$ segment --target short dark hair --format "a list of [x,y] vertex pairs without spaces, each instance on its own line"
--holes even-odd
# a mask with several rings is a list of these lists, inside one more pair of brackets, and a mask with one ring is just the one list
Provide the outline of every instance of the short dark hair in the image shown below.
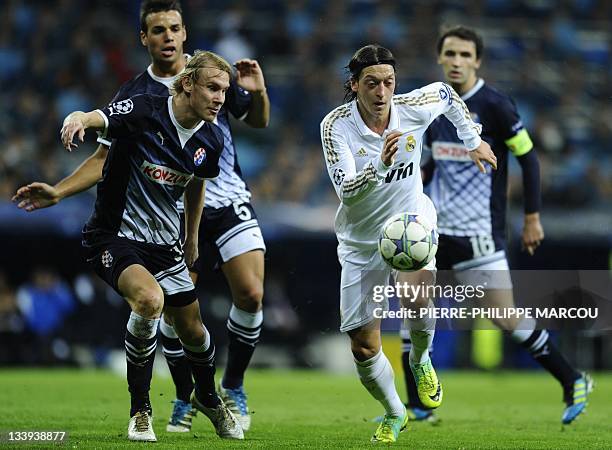
[[371,44],[363,47],[356,51],[349,63],[345,68],[349,72],[349,76],[344,85],[345,91],[345,102],[351,101],[356,97],[356,93],[351,90],[351,82],[358,80],[361,73],[364,68],[374,65],[383,64],[390,64],[395,69],[396,61],[391,51],[377,44]]
[[483,38],[477,33],[475,29],[460,25],[458,26],[452,27],[445,30],[438,40],[437,45],[437,54],[440,56],[445,38],[453,36],[463,40],[474,42],[476,49],[476,58],[480,59],[484,49]]
[[178,12],[182,16],[182,8],[179,0],[143,0],[141,4],[140,13],[140,21],[141,31],[147,33],[147,24],[146,19],[149,14],[160,12],[171,11],[173,10]]

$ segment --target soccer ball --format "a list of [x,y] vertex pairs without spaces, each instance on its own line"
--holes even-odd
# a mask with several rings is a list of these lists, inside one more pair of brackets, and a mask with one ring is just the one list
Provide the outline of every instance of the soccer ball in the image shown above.
[[378,249],[384,261],[393,268],[400,271],[414,271],[424,268],[434,257],[438,247],[438,234],[422,215],[406,212],[394,215],[386,221],[382,228],[378,243]]

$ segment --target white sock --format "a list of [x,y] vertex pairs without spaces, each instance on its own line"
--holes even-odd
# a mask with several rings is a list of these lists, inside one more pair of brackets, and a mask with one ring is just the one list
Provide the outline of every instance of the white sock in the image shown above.
[[175,331],[173,327],[165,321],[165,315],[162,315],[159,326],[160,332],[165,336],[169,338],[175,339],[179,338]]
[[512,333],[512,337],[515,342],[521,344],[529,339],[533,333],[536,327],[536,323],[535,319],[531,318],[523,318],[519,323],[516,328]]
[[149,319],[141,316],[133,311],[131,311],[129,319],[127,325],[127,330],[134,336],[141,339],[150,339],[154,337],[157,333],[160,320],[159,318]]
[[[405,325],[410,333],[411,348],[410,349],[410,360],[412,364],[423,364],[429,360],[429,350],[432,345],[435,333],[435,327],[436,321],[435,317],[421,317],[423,318],[407,319],[405,321]],[[430,302],[430,307],[432,306]]]
[[238,308],[233,304],[230,310],[229,317],[235,322],[240,325],[244,327],[251,328],[255,328],[260,327],[263,321],[263,309],[255,313],[251,313]]
[[403,416],[405,409],[396,390],[394,382],[394,373],[391,365],[381,349],[375,356],[363,362],[355,360],[357,371],[361,382],[371,395],[382,404],[387,414],[394,416]]

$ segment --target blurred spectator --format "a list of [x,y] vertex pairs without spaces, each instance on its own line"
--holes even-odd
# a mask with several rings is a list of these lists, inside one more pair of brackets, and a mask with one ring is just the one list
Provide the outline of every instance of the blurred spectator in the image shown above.
[[92,273],[81,273],[74,279],[73,287],[78,303],[71,318],[70,333],[67,337],[73,345],[81,350],[76,357],[80,365],[104,366],[107,362],[108,355],[111,350],[124,344],[125,322],[130,312],[129,307],[123,298],[109,286],[98,276]]
[[70,356],[70,349],[63,336],[63,325],[68,317],[74,310],[76,306],[75,299],[69,287],[51,268],[40,267],[33,270],[31,280],[20,287],[17,292],[17,303],[25,324],[26,329],[34,338],[35,344],[32,349],[35,355],[34,361],[40,363],[49,363],[59,361],[67,361]]
[[[256,133],[241,131],[240,142],[248,141],[248,148],[262,153],[260,160],[251,156],[241,162],[256,192],[255,201],[291,201],[318,204],[337,202],[333,196],[309,194],[326,191],[329,184],[322,166],[316,163],[320,121],[325,113],[342,101],[343,67],[357,48],[373,40],[392,48],[404,77],[397,83],[399,93],[442,78],[434,60],[437,29],[460,22],[476,26],[485,37],[486,80],[512,94],[543,158],[544,207],[565,206],[565,193],[572,193],[576,206],[610,205],[610,160],[606,150],[612,137],[610,100],[612,93],[610,2],[593,0],[551,1],[480,0],[467,3],[455,0],[396,2],[369,0],[323,2],[319,0],[237,1],[225,5],[195,0],[183,0],[184,16],[188,31],[187,51],[206,45],[233,61],[247,57],[258,57],[267,79],[273,111],[270,129]],[[0,201],[6,201],[20,184],[37,179],[53,183],[73,169],[90,151],[88,146],[79,149],[78,155],[66,154],[59,148],[58,129],[67,110],[88,109],[108,103],[120,84],[141,71],[147,60],[137,36],[139,1],[93,0],[85,4],[76,0],[29,1],[8,1],[0,22],[0,81],[12,88],[1,91],[0,128]]]
[[16,298],[15,291],[9,286],[8,281],[4,273],[0,271],[0,364],[15,364],[22,361],[22,357],[24,345],[21,333],[23,332],[24,327],[23,320],[19,311]]

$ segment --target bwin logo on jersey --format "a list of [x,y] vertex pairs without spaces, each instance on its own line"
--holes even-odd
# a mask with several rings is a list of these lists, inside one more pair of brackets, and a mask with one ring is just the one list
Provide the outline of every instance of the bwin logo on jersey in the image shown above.
[[133,109],[133,103],[131,99],[128,99],[113,103],[109,107],[110,115],[119,114],[126,114],[130,113]]
[[410,162],[407,166],[402,161],[397,167],[390,170],[387,174],[385,178],[385,183],[390,183],[393,181],[399,181],[406,178],[407,176],[411,176],[413,173],[414,162]]
[[194,157],[194,162],[196,166],[199,166],[205,161],[206,157],[206,152],[204,148],[200,148],[195,152]]

